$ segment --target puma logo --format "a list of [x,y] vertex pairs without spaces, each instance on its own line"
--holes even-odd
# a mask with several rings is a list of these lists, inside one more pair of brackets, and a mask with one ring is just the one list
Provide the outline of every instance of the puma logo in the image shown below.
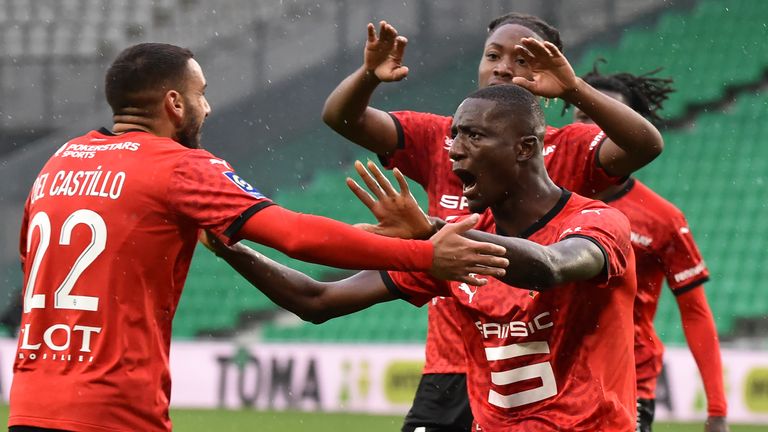
[[458,287],[459,289],[467,294],[469,298],[469,303],[473,303],[472,302],[474,296],[477,292],[478,287],[475,287],[475,289],[473,292],[470,288],[466,283],[461,283]]

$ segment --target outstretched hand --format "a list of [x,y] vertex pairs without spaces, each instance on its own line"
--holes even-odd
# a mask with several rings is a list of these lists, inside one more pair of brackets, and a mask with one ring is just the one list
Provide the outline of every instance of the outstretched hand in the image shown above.
[[726,422],[726,418],[721,416],[711,416],[707,418],[705,425],[705,432],[731,432]]
[[367,161],[368,171],[360,161],[355,161],[355,168],[359,175],[370,191],[374,194],[375,198],[368,193],[356,182],[348,177],[346,181],[347,185],[358,198],[372,213],[378,221],[378,225],[366,224],[357,224],[356,226],[370,232],[390,237],[397,237],[405,239],[426,239],[435,231],[433,226],[410,192],[408,184],[403,175],[397,168],[393,171],[401,192],[396,191],[390,182],[373,161]]
[[479,242],[462,237],[463,233],[471,229],[477,224],[478,216],[474,214],[464,220],[446,225],[430,238],[434,246],[433,264],[430,274],[440,279],[459,281],[472,285],[481,286],[486,284],[488,280],[476,277],[477,275],[490,276],[501,278],[505,275],[509,260],[503,257],[507,251],[504,247],[491,243]]
[[385,21],[381,21],[378,38],[373,24],[369,23],[367,27],[367,40],[365,48],[364,61],[364,66],[366,70],[374,74],[379,80],[384,82],[399,81],[406,77],[408,73],[408,68],[402,64],[403,57],[405,48],[407,44],[407,40],[404,36],[399,36],[396,29]]
[[523,38],[515,48],[515,52],[523,58],[530,66],[533,76],[532,80],[521,77],[513,77],[513,83],[521,86],[539,96],[551,98],[562,97],[570,91],[575,90],[577,83],[576,74],[568,61],[555,45],[547,41],[543,42],[533,38]]

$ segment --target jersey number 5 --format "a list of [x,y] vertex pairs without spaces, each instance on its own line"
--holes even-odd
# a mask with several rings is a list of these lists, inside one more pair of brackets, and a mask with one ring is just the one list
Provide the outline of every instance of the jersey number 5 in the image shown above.
[[[498,372],[491,372],[491,382],[497,386],[507,385],[526,380],[537,378],[541,379],[542,383],[539,387],[510,394],[501,394],[492,389],[489,392],[488,400],[490,404],[503,408],[513,408],[544,400],[557,394],[557,387],[550,362],[542,362]],[[550,352],[548,343],[543,341],[513,344],[499,347],[491,347],[485,349],[487,361],[492,362],[536,354],[546,354]]]
[[[91,228],[91,242],[79,255],[71,269],[55,292],[54,301],[54,307],[58,309],[70,309],[94,311],[98,310],[98,297],[88,296],[72,295],[71,292],[77,280],[83,272],[105,249],[107,234],[106,224],[98,214],[90,210],[83,209],[73,212],[63,223],[58,245],[69,246],[73,229],[81,223]],[[45,308],[45,294],[33,294],[35,284],[42,260],[50,244],[52,229],[49,216],[44,212],[39,212],[32,218],[28,228],[27,241],[27,251],[31,250],[32,236],[36,228],[40,230],[40,238],[37,250],[34,256],[24,295],[24,313],[29,313],[33,308]]]

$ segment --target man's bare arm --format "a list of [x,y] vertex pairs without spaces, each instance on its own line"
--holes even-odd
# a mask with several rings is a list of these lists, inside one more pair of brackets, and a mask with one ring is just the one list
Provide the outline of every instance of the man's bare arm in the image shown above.
[[366,308],[374,304],[389,301],[397,298],[386,288],[378,271],[363,271],[343,280],[332,282],[319,282],[300,272],[278,263],[240,243],[227,247],[210,234],[204,232],[201,236],[201,241],[253,285],[279,306],[295,314],[304,320],[319,324],[332,318],[349,314]]
[[396,29],[385,21],[381,21],[378,37],[372,23],[368,23],[368,35],[364,57],[364,64],[340,83],[332,92],[326,100],[322,114],[323,121],[342,136],[377,154],[384,154],[394,151],[398,144],[397,131],[394,121],[386,112],[369,106],[372,94],[381,82],[399,81],[406,77],[409,69],[401,63],[407,41],[403,36],[399,36]]

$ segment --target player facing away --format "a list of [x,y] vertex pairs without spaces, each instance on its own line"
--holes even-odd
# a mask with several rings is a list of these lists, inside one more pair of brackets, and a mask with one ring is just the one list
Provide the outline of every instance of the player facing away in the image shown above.
[[204,94],[206,84],[204,74],[190,51],[167,44],[140,44],[124,50],[106,72],[106,96],[115,116],[112,129],[93,130],[62,145],[41,169],[25,205],[20,248],[25,284],[22,320],[10,399],[9,430],[61,429],[71,431],[171,431],[168,409],[171,385],[168,364],[171,324],[201,228],[212,231],[230,244],[244,238],[273,247],[300,259],[346,268],[383,268],[419,270],[478,284],[469,273],[502,275],[507,264],[503,247],[469,240],[457,234],[472,223],[424,241],[402,240],[375,235],[327,218],[291,212],[273,203],[235,173],[228,163],[200,148],[200,129],[210,109]]
[[[273,262],[240,245],[230,249],[217,247],[217,253],[276,303],[316,323],[398,297],[420,306],[437,296],[454,297],[454,311],[467,357],[467,385],[476,431],[632,431],[636,423],[632,310],[635,293],[634,257],[630,243],[628,220],[619,210],[560,188],[548,177],[541,152],[546,128],[537,97],[516,84],[482,88],[464,99],[452,119],[453,140],[450,151],[454,173],[461,179],[471,212],[480,213],[478,228],[464,235],[505,246],[509,263],[504,278],[490,278],[487,285],[475,288],[463,283],[444,283],[424,273],[365,271],[342,281],[321,283]],[[361,173],[378,200],[359,194],[390,233],[399,222],[420,219],[403,215],[404,199],[417,207],[407,189],[398,197],[383,175],[374,169],[374,178]],[[413,229],[414,233],[430,233],[430,225]],[[402,188],[408,187],[398,171],[394,172]],[[478,216],[459,216],[458,221]]]
[[[635,334],[635,353],[638,401],[638,432],[651,432],[654,415],[656,382],[662,368],[663,344],[655,331],[653,323],[664,279],[676,297],[686,338],[701,375],[707,399],[708,418],[704,429],[708,432],[721,432],[729,430],[726,423],[727,408],[722,377],[722,368],[718,337],[713,317],[702,286],[708,279],[708,271],[683,213],[671,203],[634,178],[629,178],[623,184],[611,186],[599,195],[603,201],[620,210],[628,217],[632,231],[632,245],[635,252],[638,287],[634,310]],[[638,76],[629,73],[601,74],[595,64],[594,70],[582,78],[593,86],[655,122],[661,119],[657,114],[671,90],[671,80],[651,76],[659,70]],[[573,112],[575,122],[592,122],[580,109]]]
[[[575,75],[568,61],[561,53],[563,47],[558,30],[537,17],[512,12],[490,22],[478,69],[479,88],[514,82],[543,97],[559,97],[580,107],[596,119],[597,126],[570,125],[560,129],[547,127],[544,140],[543,158],[549,175],[556,184],[584,196],[590,196],[623,179],[655,158],[661,151],[663,144],[660,133],[652,124],[629,108],[597,91]],[[322,115],[326,123],[346,138],[378,154],[386,168],[397,167],[426,190],[429,202],[428,214],[449,220],[470,212],[460,179],[452,174],[449,156],[452,117],[409,111],[385,112],[369,106],[371,96],[380,83],[402,80],[409,72],[402,60],[407,41],[392,25],[382,22],[377,36],[373,25],[369,24],[363,65],[343,81],[328,98]],[[425,365],[417,393],[402,430],[408,432],[421,428],[431,431],[466,431],[471,425],[471,414],[465,389],[465,355],[458,347],[460,335],[451,298],[435,298],[429,306]]]

